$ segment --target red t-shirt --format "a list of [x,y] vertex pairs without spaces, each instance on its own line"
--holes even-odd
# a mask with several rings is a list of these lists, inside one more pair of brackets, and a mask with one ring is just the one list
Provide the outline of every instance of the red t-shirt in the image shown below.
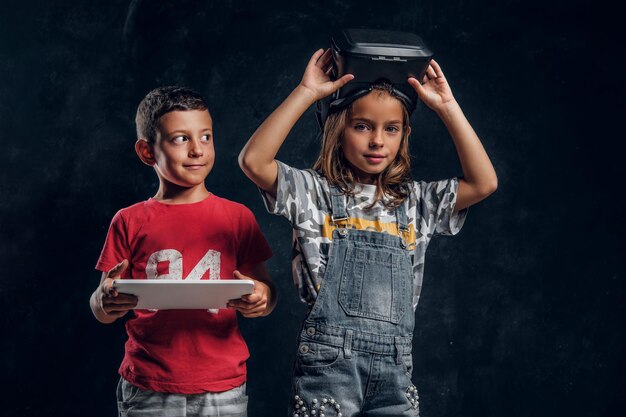
[[[122,278],[145,279],[163,278],[176,279],[232,279],[234,270],[245,264],[256,264],[271,258],[271,251],[251,212],[246,206],[212,195],[197,203],[176,205],[166,204],[150,199],[121,210],[114,216],[96,269],[106,272],[125,259],[129,259],[129,266]],[[125,347],[125,355],[119,370],[121,376],[140,388],[160,392],[191,394],[206,392],[220,392],[239,386],[246,381],[246,361],[250,354],[237,326],[236,310],[221,308],[217,314],[206,310],[134,310],[134,315],[126,323],[128,338]]]

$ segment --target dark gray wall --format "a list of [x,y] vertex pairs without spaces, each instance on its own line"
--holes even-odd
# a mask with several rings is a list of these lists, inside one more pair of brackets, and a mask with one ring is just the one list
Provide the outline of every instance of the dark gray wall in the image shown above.
[[[122,322],[105,327],[93,319],[87,302],[100,277],[93,269],[114,211],[155,194],[156,174],[141,164],[133,152],[135,106],[146,92],[157,85],[185,84],[207,95],[215,122],[217,162],[207,182],[210,191],[251,206],[276,255],[268,264],[281,292],[280,304],[269,318],[239,321],[253,353],[249,363],[250,417],[283,415],[287,404],[295,338],[304,310],[290,281],[290,231],[285,220],[266,214],[255,189],[237,167],[236,156],[253,130],[298,83],[310,53],[328,44],[329,35],[337,28],[359,26],[419,32],[434,50],[464,111],[484,142],[499,175],[499,192],[472,209],[459,237],[436,239],[429,248],[423,294],[417,313],[414,381],[420,390],[423,416],[621,416],[626,405],[624,261],[621,158],[623,154],[623,45],[618,40],[619,14],[581,1],[532,2],[510,1],[300,1],[232,2],[195,1],[4,2],[0,16],[0,226],[3,416],[103,416],[115,414],[114,391],[125,338]],[[423,106],[412,116],[414,177],[431,181],[462,173],[451,141],[437,117]],[[311,111],[297,125],[278,157],[300,168],[311,165],[320,140]]]

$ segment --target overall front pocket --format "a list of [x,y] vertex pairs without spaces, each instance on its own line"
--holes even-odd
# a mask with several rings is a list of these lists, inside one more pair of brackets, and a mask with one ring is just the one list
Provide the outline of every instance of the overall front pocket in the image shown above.
[[310,341],[301,341],[298,348],[297,360],[300,366],[304,368],[321,368],[328,367],[336,363],[340,358],[342,349],[338,347],[332,346]]
[[338,298],[341,306],[347,315],[351,316],[368,318],[398,324],[403,316],[407,308],[411,306],[410,281],[412,279],[407,264],[406,256],[378,248],[354,246],[348,249],[342,271]]

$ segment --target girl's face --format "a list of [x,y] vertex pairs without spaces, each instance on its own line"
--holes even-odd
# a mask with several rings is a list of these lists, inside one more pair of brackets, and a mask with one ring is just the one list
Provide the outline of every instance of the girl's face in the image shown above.
[[367,184],[374,184],[377,175],[381,173],[394,161],[401,145],[403,134],[403,109],[400,101],[383,92],[374,91],[354,102],[352,106],[352,110],[345,127],[342,142],[343,154],[357,177],[359,182]]

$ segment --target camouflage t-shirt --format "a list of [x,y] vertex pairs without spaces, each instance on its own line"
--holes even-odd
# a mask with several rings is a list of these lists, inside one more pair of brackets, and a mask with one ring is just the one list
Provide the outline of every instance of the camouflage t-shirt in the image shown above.
[[[278,161],[278,185],[276,198],[261,190],[266,207],[270,213],[286,217],[291,223],[293,230],[293,253],[292,268],[293,278],[303,302],[312,306],[323,283],[324,272],[326,268],[332,235],[335,226],[331,220],[331,200],[328,182],[316,172],[312,170],[299,170]],[[409,222],[409,230],[407,242],[413,250],[411,260],[413,265],[414,281],[413,308],[417,307],[422,285],[424,267],[425,251],[432,237],[438,235],[453,235],[459,232],[464,222],[467,211],[453,212],[458,185],[458,178],[432,182],[414,181],[409,198],[404,202]],[[395,210],[388,210],[380,201],[371,209],[367,208],[374,199],[376,185],[360,184],[354,197],[348,197],[346,207],[349,218],[346,227],[362,230],[370,230],[398,235]]]

